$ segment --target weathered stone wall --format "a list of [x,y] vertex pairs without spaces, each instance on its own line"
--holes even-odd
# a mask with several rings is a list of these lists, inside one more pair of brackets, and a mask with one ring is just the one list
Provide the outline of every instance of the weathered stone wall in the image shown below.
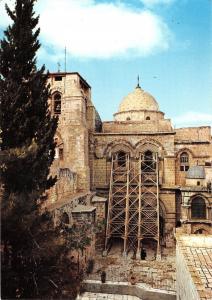
[[211,140],[211,130],[209,126],[203,126],[199,127],[195,127],[181,128],[175,129],[176,133],[176,141],[186,141],[190,143],[192,141],[206,141],[210,142]]
[[[82,77],[77,73],[56,73],[49,75],[48,83],[50,83],[52,95],[55,93],[60,93],[61,97],[61,113],[58,114],[59,118],[57,133],[57,143],[59,155],[56,155],[55,160],[51,168],[51,173],[58,176],[58,183],[49,191],[50,202],[61,201],[66,198],[79,192],[89,191],[90,187],[89,146],[88,148],[89,131],[95,131],[101,122],[97,117],[97,113],[91,101],[90,87]],[[49,99],[50,111],[54,114],[54,102],[53,97]],[[72,176],[59,176],[60,171],[67,169]],[[55,80],[59,77],[60,80]]]
[[[132,110],[128,111],[122,111],[114,114],[114,119],[119,122],[122,121],[131,121],[129,120],[138,121],[149,121],[150,124],[152,120],[153,121],[160,120],[164,119],[164,113],[159,111],[143,110]],[[148,118],[147,120],[145,119]]]
[[[166,119],[162,119],[160,120],[145,120],[141,122],[135,121],[123,121],[107,122],[103,122],[103,132],[106,133],[117,132],[115,133],[128,132],[130,133],[135,132],[169,132],[173,131],[170,121],[171,120]],[[141,113],[137,112],[138,116]]]
[[126,152],[129,152],[131,157],[139,157],[139,153],[153,148],[159,153],[160,164],[159,162],[160,176],[163,184],[170,186],[175,185],[175,170],[174,147],[174,134],[154,135],[147,135],[138,133],[130,134],[125,134],[120,132],[120,134],[101,134],[101,133],[93,135],[94,154],[93,159],[94,159],[92,172],[93,174],[93,188],[108,185],[110,180],[110,176],[111,162],[110,164],[111,153],[117,152],[118,150],[122,150]]
[[181,153],[186,152],[189,156],[189,166],[201,165],[205,165],[205,162],[211,162],[212,158],[211,130],[210,126],[205,126],[203,127],[197,127],[185,128],[175,129],[176,133],[175,140],[175,145],[176,167],[176,185],[185,185],[186,181],[185,177],[187,172],[180,171],[180,157]]
[[205,165],[205,162],[210,162],[212,159],[212,144],[208,142],[198,142],[194,143],[190,142],[183,143],[183,141],[179,142],[181,143],[175,142],[175,146],[176,166],[175,164],[176,172],[176,185],[182,185],[182,186],[186,184],[186,172],[184,171],[180,171],[180,155],[184,152],[188,153],[189,159],[189,167],[191,167],[197,165]]
[[[91,191],[97,191],[98,195],[108,197],[111,172],[111,155],[120,151],[129,152],[131,166],[135,166],[140,153],[150,150],[158,153],[159,163],[160,206],[164,219],[164,234],[162,243],[166,248],[164,254],[168,255],[169,249],[174,246],[173,231],[177,221],[185,217],[187,211],[181,205],[181,194],[188,191],[180,189],[186,185],[186,171],[180,171],[180,154],[187,151],[189,158],[189,166],[202,165],[212,160],[212,149],[210,127],[205,127],[173,129],[169,119],[164,119],[164,113],[147,109],[141,110],[122,111],[114,115],[116,121],[102,123],[91,100],[91,89],[85,80],[77,73],[57,73],[48,75],[53,95],[57,91],[62,95],[61,111],[57,133],[57,155],[51,169],[51,173],[58,176],[58,183],[48,192],[50,203],[67,201],[77,194]],[[93,204],[96,206],[97,220],[104,220],[106,212],[107,203],[98,201]],[[197,229],[198,222],[185,227],[192,232]],[[53,115],[54,111],[53,98],[49,98],[49,106]],[[208,209],[207,221],[209,225],[212,211]],[[187,185],[192,186],[198,183],[191,179]],[[199,187],[206,187],[207,183],[202,180]],[[136,121],[126,120],[133,116]],[[56,80],[56,76],[60,76],[62,80]],[[198,192],[204,194],[204,190]],[[179,216],[176,218],[176,211]],[[146,117],[151,118],[146,121]]]
[[[173,248],[175,244],[174,240],[173,231],[175,227],[176,223],[176,216],[175,197],[175,192],[168,190],[162,190],[164,189],[160,190],[160,206],[163,211],[165,224],[164,225],[164,236],[163,240],[165,248]],[[164,251],[164,254],[169,252],[168,251]]]

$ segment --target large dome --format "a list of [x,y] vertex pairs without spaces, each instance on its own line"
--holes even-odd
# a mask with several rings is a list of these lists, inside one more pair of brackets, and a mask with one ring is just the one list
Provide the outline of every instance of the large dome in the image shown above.
[[141,89],[142,88],[138,85],[133,92],[129,93],[126,97],[125,96],[119,106],[119,112],[138,111],[144,110],[153,111],[158,111],[159,109],[158,103],[157,102],[154,98],[153,96]]

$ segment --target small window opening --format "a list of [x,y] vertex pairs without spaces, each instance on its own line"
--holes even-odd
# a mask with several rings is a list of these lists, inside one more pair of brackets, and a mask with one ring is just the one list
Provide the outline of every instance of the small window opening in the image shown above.
[[200,181],[197,181],[197,186],[200,186]]
[[180,171],[188,171],[189,170],[189,166],[181,165],[180,167]]
[[148,116],[147,115],[146,120],[150,120],[150,117]]
[[125,152],[120,151],[117,156],[117,158],[118,166],[125,167],[126,165],[126,156]]
[[62,81],[62,76],[55,76],[55,81]]
[[185,152],[183,152],[180,156],[180,171],[184,171],[182,172],[188,171],[189,167],[189,155]]
[[61,114],[61,95],[58,93],[57,93],[53,96],[54,106],[54,113],[57,114]]
[[127,122],[128,121],[132,119],[129,117],[126,118]]
[[203,234],[203,229],[200,229],[196,231],[195,234]]
[[193,199],[191,203],[191,217],[195,219],[205,219],[206,217],[206,205],[204,199],[200,197],[197,197]]
[[63,160],[63,148],[59,148],[59,159],[62,160]]

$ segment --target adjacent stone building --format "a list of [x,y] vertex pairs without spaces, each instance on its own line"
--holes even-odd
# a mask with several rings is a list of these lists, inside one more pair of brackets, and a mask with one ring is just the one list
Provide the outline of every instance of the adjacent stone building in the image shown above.
[[59,124],[55,140],[57,144],[55,159],[52,168],[52,173],[58,176],[57,184],[48,192],[48,206],[54,211],[56,220],[60,220],[66,214],[66,222],[73,223],[76,212],[88,215],[92,213],[94,222],[105,222],[106,226],[102,233],[102,249],[106,255],[113,245],[120,246],[125,256],[131,252],[137,257],[148,255],[159,258],[163,255],[167,255],[175,248],[174,233],[176,227],[182,227],[183,233],[208,234],[212,233],[212,195],[211,191],[212,173],[212,154],[211,131],[210,126],[173,129],[170,119],[166,119],[164,113],[160,111],[159,105],[153,96],[143,90],[138,83],[135,89],[121,101],[118,111],[114,115],[114,121],[102,122],[91,100],[91,86],[77,73],[52,73],[48,75],[51,88],[51,97],[48,102],[52,113],[59,116]]

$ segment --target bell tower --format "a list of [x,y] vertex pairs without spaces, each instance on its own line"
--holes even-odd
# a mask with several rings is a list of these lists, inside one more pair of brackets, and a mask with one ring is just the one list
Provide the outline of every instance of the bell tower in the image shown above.
[[87,106],[90,101],[90,87],[86,81],[77,73],[50,73],[48,81],[51,87],[51,98],[49,101],[51,113],[59,116],[58,128],[58,132],[60,135],[63,142],[63,150],[62,159],[56,158],[60,160],[57,164],[57,169],[68,169],[76,175],[77,179],[77,192],[84,192],[90,189],[90,175],[88,156],[88,140],[87,111]]

